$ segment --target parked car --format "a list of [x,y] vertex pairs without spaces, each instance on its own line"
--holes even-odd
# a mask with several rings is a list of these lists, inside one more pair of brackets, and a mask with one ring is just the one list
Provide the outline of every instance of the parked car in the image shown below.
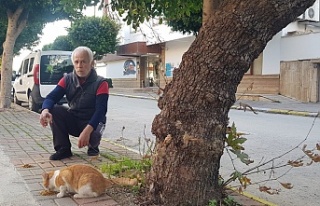
[[[45,97],[51,91],[52,91],[64,74],[68,73],[73,71],[73,67],[71,59],[72,51],[64,51],[52,50],[50,51],[40,51],[32,52],[22,60],[21,66],[16,76],[13,86],[13,98],[15,103],[21,105],[22,102],[28,102],[29,109],[36,112],[40,110]],[[67,102],[64,97],[60,103],[62,104]]]

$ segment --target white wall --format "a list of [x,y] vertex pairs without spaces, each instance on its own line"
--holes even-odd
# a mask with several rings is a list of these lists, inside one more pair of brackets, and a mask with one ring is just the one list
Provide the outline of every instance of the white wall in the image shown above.
[[279,74],[280,72],[280,59],[281,49],[280,45],[281,39],[281,32],[277,34],[267,43],[267,44],[263,52],[262,65],[262,73],[263,75],[272,74]]
[[196,38],[192,37],[187,37],[185,38],[184,38],[172,41],[166,42],[165,59],[165,67],[166,75],[168,76],[172,76],[172,72],[174,68],[178,68],[182,59],[183,54],[188,50],[191,44],[194,40]]
[[291,34],[289,33],[293,33],[295,32],[300,33],[316,31],[320,31],[320,29],[311,25],[311,22],[300,22],[296,21],[287,25],[282,31],[282,36],[286,36]]
[[320,58],[320,34],[319,32],[311,33],[300,35],[294,35],[290,36],[282,37],[281,42],[281,61],[292,61],[297,60],[312,59],[316,59]]
[[[183,54],[188,50],[195,38],[193,37],[187,37],[176,40],[166,42],[165,61],[165,70],[167,76],[172,76],[172,72],[174,68],[178,68],[182,59]],[[281,33],[276,34],[272,40],[268,43],[263,53],[262,74],[280,74],[280,62],[281,50],[280,45],[281,37]]]
[[169,41],[186,37],[193,35],[185,35],[180,32],[176,32],[172,31],[170,27],[164,24],[156,25],[153,24],[149,22],[144,22],[136,31],[129,25],[123,24],[121,33],[122,32],[121,36],[122,40],[121,43],[123,44],[127,44],[135,42],[145,42],[148,44],[147,45],[160,43],[163,42]]
[[124,70],[125,64],[125,62],[128,60],[132,60],[134,63],[135,72],[136,70],[136,59],[134,58],[128,58],[127,60],[113,61],[109,62],[106,64],[101,63],[96,65],[96,68],[97,74],[103,77],[112,78],[136,78],[137,73],[133,74],[124,74],[125,68]]
[[96,65],[95,68],[98,75],[103,77],[107,77],[107,65],[103,63],[100,63]]

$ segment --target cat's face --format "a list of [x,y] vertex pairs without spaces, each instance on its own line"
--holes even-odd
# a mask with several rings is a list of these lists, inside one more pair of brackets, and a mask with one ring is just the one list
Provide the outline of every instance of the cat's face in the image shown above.
[[52,171],[50,172],[46,172],[48,173],[44,172],[42,175],[43,181],[43,185],[46,189],[50,190],[54,190],[55,188],[55,187],[52,183],[52,181],[50,181],[53,176],[54,172]]

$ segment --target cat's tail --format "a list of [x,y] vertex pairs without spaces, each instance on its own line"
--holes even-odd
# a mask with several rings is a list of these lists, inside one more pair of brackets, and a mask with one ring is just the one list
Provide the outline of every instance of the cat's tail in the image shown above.
[[115,184],[111,179],[105,178],[106,189],[113,187]]
[[113,185],[124,186],[133,186],[138,185],[138,181],[137,178],[132,178],[121,177],[117,178],[107,179],[109,181],[113,183],[112,187]]

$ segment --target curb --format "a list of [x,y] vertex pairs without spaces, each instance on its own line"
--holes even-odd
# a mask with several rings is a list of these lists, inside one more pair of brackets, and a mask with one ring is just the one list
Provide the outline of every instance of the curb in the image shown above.
[[132,95],[124,94],[114,93],[110,93],[110,95],[117,96],[121,96],[130,98],[145,99],[154,100],[158,100],[158,98],[152,97],[151,96],[149,97],[144,96]]
[[253,200],[262,204],[265,206],[278,206],[274,203],[272,203],[264,199],[262,199],[245,191],[244,191],[240,193],[239,193],[237,189],[233,187],[231,187],[227,188],[234,192],[240,195],[242,195]]
[[127,147],[118,143],[116,143],[116,142],[105,139],[102,138],[101,141],[104,141],[116,146],[124,149],[135,153],[139,155],[141,155],[139,151],[136,150],[129,147]]
[[276,109],[271,109],[267,112],[271,113],[275,113],[279,112],[281,114],[293,115],[298,116],[316,117],[318,117],[319,113],[305,112],[301,111],[287,110],[280,110],[280,111]]
[[[275,114],[292,115],[297,116],[314,117],[318,117],[319,115],[319,113],[312,112],[298,111],[293,110],[279,109],[260,108],[257,108],[253,107],[254,110],[258,112],[261,112]],[[243,110],[244,109],[240,109],[239,106],[232,106],[231,109],[239,110]]]
[[267,206],[277,206],[277,205],[266,200],[262,199],[247,192],[243,192],[242,194],[247,197],[259,202]]
[[[258,112],[262,112],[266,113],[277,114],[292,115],[296,116],[315,117],[320,117],[319,114],[320,113],[312,112],[296,111],[292,110],[280,109],[260,108],[257,108],[253,107],[254,110]],[[152,97],[140,96],[136,95],[132,95],[117,93],[110,93],[110,95],[117,96],[121,96],[130,98],[145,99],[154,100],[158,100],[158,98]],[[244,109],[240,109],[239,106],[234,106],[236,105],[232,106],[231,105],[231,109],[239,110],[243,110]]]

